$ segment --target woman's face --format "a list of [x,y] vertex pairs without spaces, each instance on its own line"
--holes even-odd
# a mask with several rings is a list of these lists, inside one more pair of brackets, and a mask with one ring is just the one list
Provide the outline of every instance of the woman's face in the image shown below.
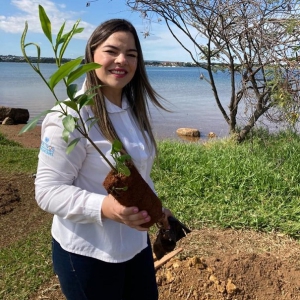
[[129,32],[124,32],[120,31],[114,33],[104,42],[97,47],[94,53],[94,62],[101,64],[103,66],[95,70],[97,76],[104,86],[102,88],[103,93],[110,101],[115,102],[113,98],[122,93],[122,89],[131,81],[137,68],[137,57],[138,55],[133,35]]

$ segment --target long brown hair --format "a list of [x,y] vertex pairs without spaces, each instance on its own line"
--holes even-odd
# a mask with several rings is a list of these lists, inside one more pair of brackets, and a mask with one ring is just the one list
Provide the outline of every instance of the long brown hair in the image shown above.
[[[147,143],[149,142],[144,131],[146,131],[150,138],[150,143],[157,149],[156,143],[149,120],[150,113],[148,99],[151,101],[154,106],[166,110],[158,100],[163,98],[155,92],[155,91],[151,86],[146,71],[141,46],[137,33],[133,25],[125,19],[112,19],[103,23],[96,28],[89,39],[86,46],[85,57],[85,63],[94,62],[94,52],[98,46],[105,42],[114,32],[129,32],[133,34],[138,55],[137,68],[133,78],[123,89],[123,92],[126,96],[133,111],[135,117],[143,135]],[[94,99],[95,104],[93,107],[94,114],[98,119],[98,125],[103,135],[111,142],[116,139],[119,139],[109,118],[105,105],[104,96],[100,88],[98,88],[97,93]],[[96,75],[95,71],[92,71],[87,74],[86,88],[89,89],[102,84]]]

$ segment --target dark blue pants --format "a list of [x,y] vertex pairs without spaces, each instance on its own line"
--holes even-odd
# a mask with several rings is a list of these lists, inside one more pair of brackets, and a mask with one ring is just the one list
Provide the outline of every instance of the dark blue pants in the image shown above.
[[53,239],[52,244],[52,251],[54,271],[58,276],[62,291],[68,300],[158,300],[158,294],[151,246],[148,238],[148,247],[142,251],[129,261],[121,263],[108,263],[92,258],[68,252],[63,249],[57,241]]

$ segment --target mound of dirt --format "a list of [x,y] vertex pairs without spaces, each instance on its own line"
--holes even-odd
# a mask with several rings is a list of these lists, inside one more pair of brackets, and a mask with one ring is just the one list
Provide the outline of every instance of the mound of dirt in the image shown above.
[[206,257],[206,258],[195,256],[184,260],[176,259],[170,262],[161,270],[157,271],[157,280],[160,287],[160,299],[192,299],[205,300],[210,299],[227,300],[262,299],[260,300],[295,299],[300,299],[299,278],[300,273],[297,269],[270,254],[240,253],[242,254],[230,255],[225,254],[220,257]]
[[3,187],[1,188],[0,195],[0,215],[3,215],[13,211],[15,207],[17,207],[20,200],[20,196],[18,190],[19,189],[14,188],[11,182],[6,184],[6,187],[4,183],[3,182]]
[[[160,300],[291,300],[300,300],[300,244],[285,236],[274,234],[266,234],[250,231],[225,230],[205,228],[201,230],[195,230],[179,242],[177,247],[182,247],[183,251],[160,268],[156,272]],[[61,293],[57,279],[54,275],[52,280],[41,287],[37,293],[30,300],[46,299],[59,300],[65,299]]]
[[35,230],[39,225],[49,221],[52,217],[48,214],[42,211],[36,204],[34,194],[34,175],[24,174],[5,175],[1,174],[0,179],[0,248],[5,247],[14,242],[25,237],[26,235]]
[[[182,252],[161,267],[157,272],[160,300],[300,300],[300,246],[299,242],[281,234],[273,233],[263,233],[245,230],[203,228],[199,230],[194,230],[179,242],[177,246],[183,248]],[[49,221],[53,217],[42,211],[37,205],[34,199],[34,176],[26,174],[0,175],[0,248],[4,247],[17,240],[22,238],[31,231],[38,230],[39,225]],[[41,286],[38,291],[31,296],[29,300],[60,300],[65,299],[61,293],[57,278],[53,275],[52,279]],[[36,147],[39,143],[39,135],[35,133],[28,133],[26,139],[26,147]],[[10,138],[22,143],[17,137],[18,129],[12,126],[4,133]],[[156,236],[151,236],[152,242]]]

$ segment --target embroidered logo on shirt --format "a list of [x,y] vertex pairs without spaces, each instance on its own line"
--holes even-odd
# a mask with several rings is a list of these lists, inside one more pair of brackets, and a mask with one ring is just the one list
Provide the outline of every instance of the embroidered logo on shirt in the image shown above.
[[52,146],[48,144],[49,140],[49,138],[47,137],[43,140],[45,141],[42,141],[40,149],[41,151],[50,156],[53,156],[54,154],[55,148]]

